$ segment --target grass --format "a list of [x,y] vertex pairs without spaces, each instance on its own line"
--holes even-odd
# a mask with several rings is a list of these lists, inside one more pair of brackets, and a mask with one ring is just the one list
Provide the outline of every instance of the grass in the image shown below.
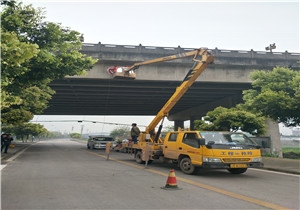
[[282,149],[283,153],[292,152],[299,154],[300,154],[300,147],[294,146],[283,146]]
[[300,147],[298,146],[283,146],[282,149],[283,157],[286,158],[296,159],[300,159]]

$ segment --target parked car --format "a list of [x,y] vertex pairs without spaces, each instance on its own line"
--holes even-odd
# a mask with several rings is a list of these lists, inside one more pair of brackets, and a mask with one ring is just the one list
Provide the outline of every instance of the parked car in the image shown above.
[[89,136],[89,138],[87,144],[87,148],[90,149],[104,149],[106,148],[106,144],[109,142],[111,142],[113,147],[114,143],[114,139],[112,137],[106,136]]

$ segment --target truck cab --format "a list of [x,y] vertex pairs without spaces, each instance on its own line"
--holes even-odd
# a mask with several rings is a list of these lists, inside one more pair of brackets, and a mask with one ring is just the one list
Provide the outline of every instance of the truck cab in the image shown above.
[[[164,157],[170,159],[178,159],[181,154],[188,154],[192,156],[197,155],[195,154],[200,154],[200,150],[202,145],[205,145],[205,141],[204,139],[200,139],[201,137],[198,132],[194,131],[172,131],[167,134],[164,140],[164,144],[163,149]],[[193,160],[194,160],[198,158],[193,158]]]
[[176,161],[183,172],[190,175],[200,168],[206,168],[227,169],[230,173],[239,174],[246,172],[247,168],[257,168],[262,167],[260,150],[258,145],[244,134],[242,133],[214,131],[174,131],[167,134],[164,140],[163,149],[164,158]]

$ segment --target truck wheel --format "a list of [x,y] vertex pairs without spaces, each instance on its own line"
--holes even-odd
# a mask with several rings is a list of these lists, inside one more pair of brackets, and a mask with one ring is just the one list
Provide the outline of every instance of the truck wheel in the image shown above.
[[235,174],[241,174],[247,171],[247,168],[235,168],[233,169],[227,169],[230,173]]
[[88,143],[87,145],[87,149],[90,149],[90,147]]
[[186,157],[184,158],[180,161],[180,162],[179,166],[182,172],[184,172],[186,174],[193,174],[195,170],[195,167],[191,162],[190,158]]
[[146,162],[142,160],[142,152],[141,151],[137,151],[136,156],[135,154],[135,159],[138,164],[143,164]]

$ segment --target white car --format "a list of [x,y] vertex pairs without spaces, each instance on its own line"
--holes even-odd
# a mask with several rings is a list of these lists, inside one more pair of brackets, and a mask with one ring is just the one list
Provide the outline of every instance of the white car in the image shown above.
[[113,147],[114,141],[115,140],[111,137],[107,136],[89,136],[89,138],[87,144],[87,148],[90,149],[104,149],[106,148],[106,144],[109,142],[111,142]]

